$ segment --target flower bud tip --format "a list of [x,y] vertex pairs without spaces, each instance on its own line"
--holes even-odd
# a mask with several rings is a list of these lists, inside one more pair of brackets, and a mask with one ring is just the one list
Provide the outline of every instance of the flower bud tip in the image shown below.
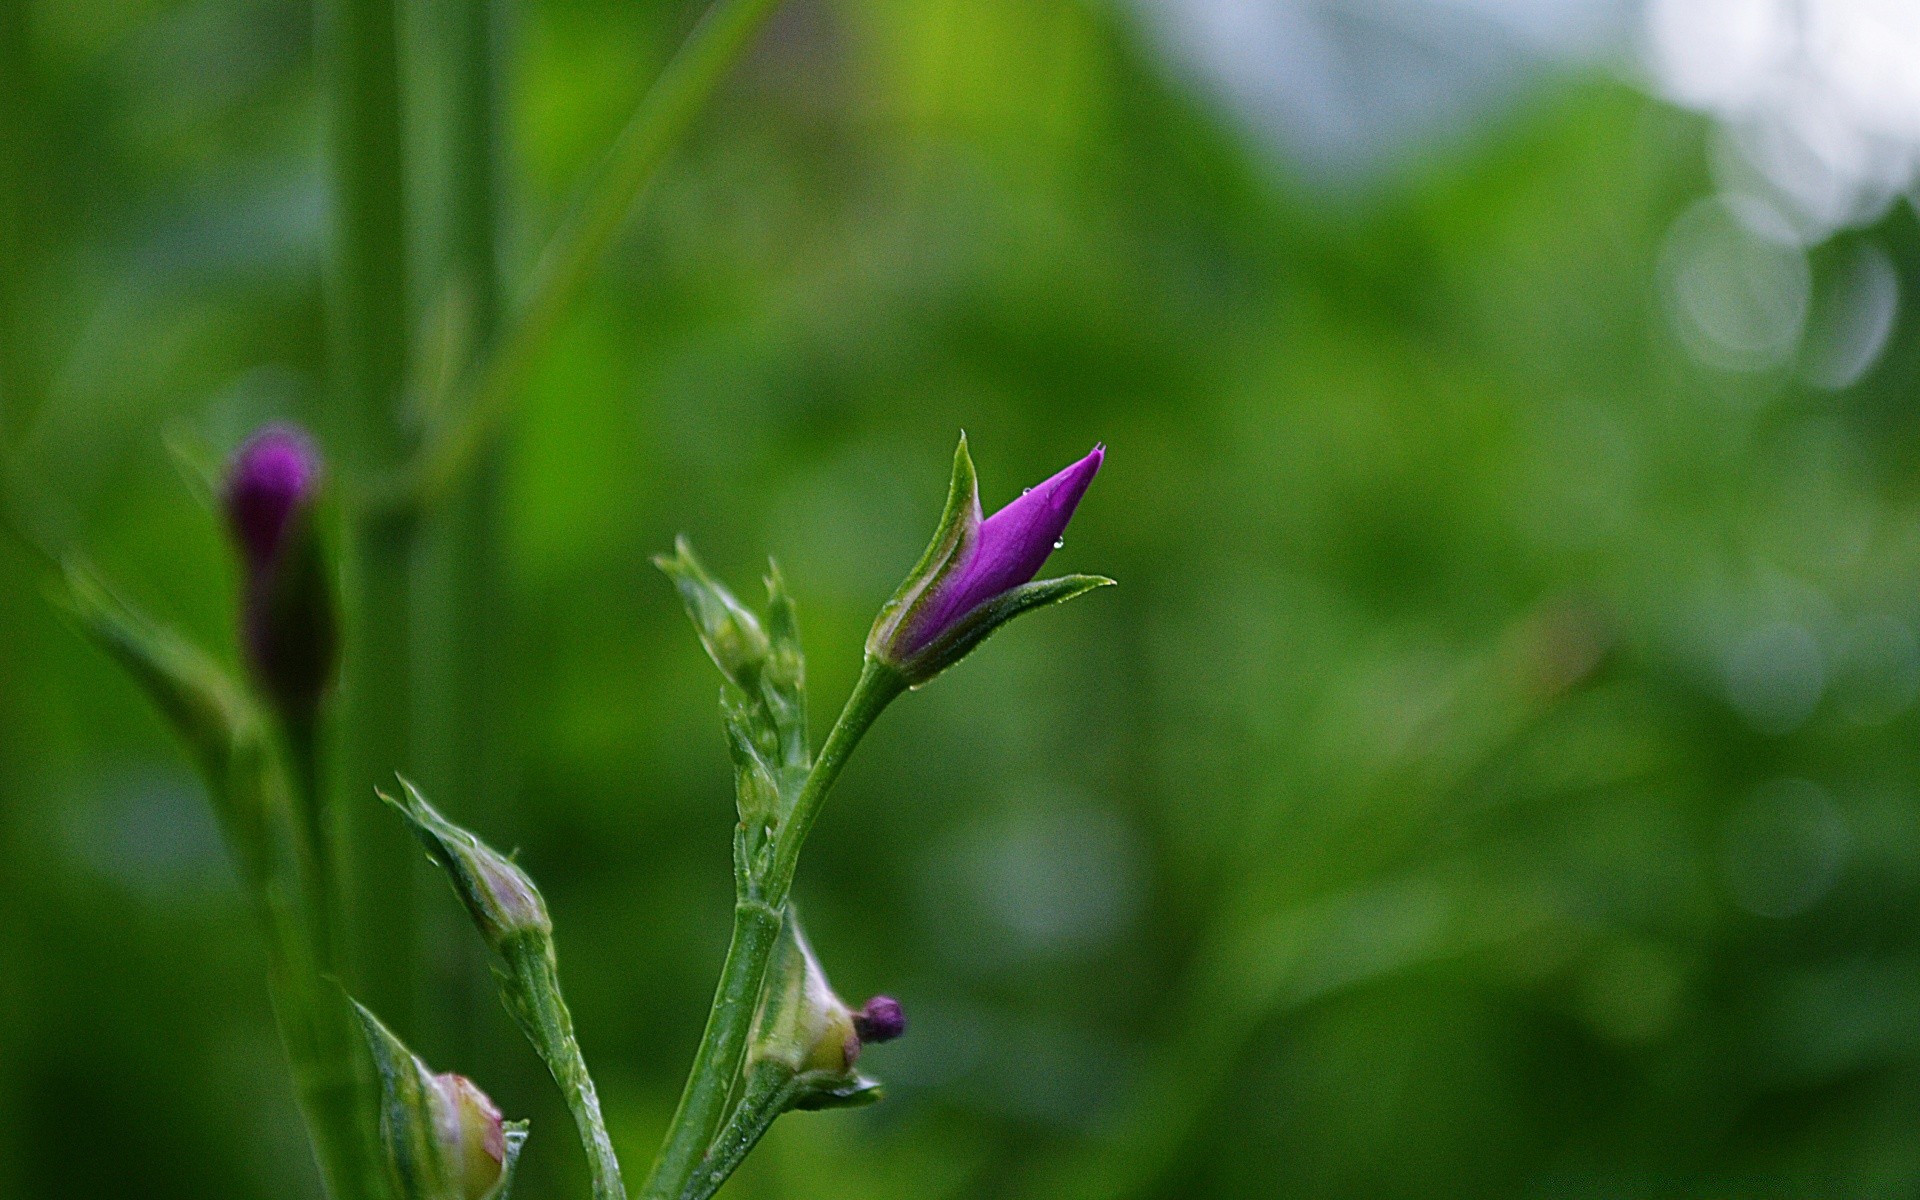
[[505,1130],[501,1111],[487,1095],[469,1079],[453,1072],[433,1076],[443,1104],[439,1107],[441,1146],[456,1185],[466,1200],[479,1200],[492,1192],[504,1169],[506,1157]]
[[906,1021],[902,1007],[898,1001],[890,996],[881,995],[871,998],[861,1010],[853,1015],[852,1021],[856,1035],[862,1044],[884,1043],[900,1037],[906,1030]]
[[301,429],[288,425],[271,425],[255,434],[234,454],[225,489],[226,512],[251,572],[267,570],[277,556],[291,521],[311,501],[320,477],[320,459],[310,439]]

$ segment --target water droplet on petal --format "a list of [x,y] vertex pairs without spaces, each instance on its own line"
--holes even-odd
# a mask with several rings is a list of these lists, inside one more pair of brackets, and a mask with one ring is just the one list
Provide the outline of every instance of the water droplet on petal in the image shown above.
[[1064,537],[1056,539],[1051,546],[1055,550],[1060,550],[1064,545]]

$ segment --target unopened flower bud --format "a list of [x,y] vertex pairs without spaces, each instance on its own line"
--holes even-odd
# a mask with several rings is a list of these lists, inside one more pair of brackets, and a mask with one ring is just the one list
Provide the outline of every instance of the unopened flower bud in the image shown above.
[[1072,576],[1030,583],[1062,538],[1066,526],[1105,458],[1103,445],[1025,493],[990,517],[983,520],[973,465],[963,436],[957,449],[946,512],[922,560],[878,616],[866,642],[869,656],[900,671],[910,684],[918,686],[963,657],[1002,624],[1025,611],[1064,600],[1113,581],[1098,576]]
[[321,460],[304,432],[290,426],[270,426],[252,437],[234,456],[225,486],[224,503],[231,533],[242,560],[244,576],[241,607],[242,643],[245,658],[259,686],[290,719],[308,720],[332,682],[337,659],[337,627],[333,590],[313,514],[322,479]]
[[653,561],[673,581],[708,653],[720,670],[735,684],[751,691],[768,659],[772,646],[768,635],[760,620],[711,574],[695,556],[686,538],[678,537],[673,555],[656,555]]
[[855,1015],[833,990],[790,907],[781,935],[781,941],[770,963],[752,1036],[752,1060],[778,1062],[797,1075],[816,1072],[835,1077],[850,1075],[863,1041],[856,1030]]
[[516,864],[440,814],[412,783],[402,778],[402,798],[380,793],[382,799],[401,813],[434,862],[440,865],[489,947],[504,954],[515,939],[527,933],[544,937],[552,933],[552,923],[543,899],[528,875]]
[[451,1184],[465,1200],[479,1200],[493,1192],[501,1177],[506,1159],[506,1137],[502,1114],[490,1098],[465,1076],[447,1073],[432,1076],[435,1114],[440,1128],[440,1141]]
[[902,1007],[896,999],[883,995],[869,999],[863,1009],[852,1016],[852,1025],[862,1045],[888,1042],[902,1036],[906,1030],[906,1021]]
[[493,1101],[467,1077],[452,1073],[435,1073],[369,1011],[356,1003],[354,1007],[380,1084],[380,1135],[397,1200],[483,1200],[496,1194],[512,1164],[514,1144],[524,1137],[524,1127],[508,1128]]

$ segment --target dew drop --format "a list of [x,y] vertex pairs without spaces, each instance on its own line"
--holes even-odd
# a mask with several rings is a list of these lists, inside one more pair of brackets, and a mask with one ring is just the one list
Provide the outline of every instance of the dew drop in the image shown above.
[[1033,489],[1031,487],[1027,487],[1022,489],[1022,495],[1030,494]]
[[1055,550],[1061,549],[1064,545],[1064,537],[1056,539],[1051,546]]

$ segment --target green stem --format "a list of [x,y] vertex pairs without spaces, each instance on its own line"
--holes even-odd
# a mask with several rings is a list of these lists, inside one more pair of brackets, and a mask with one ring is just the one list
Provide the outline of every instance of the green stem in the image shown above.
[[737,1169],[793,1099],[797,1088],[797,1077],[791,1069],[780,1063],[762,1062],[749,1075],[731,1114],[680,1195],[679,1200],[704,1200],[714,1194]]
[[731,941],[706,1026],[671,1127],[643,1193],[647,1200],[677,1200],[715,1136],[725,1115],[726,1103],[738,1073],[770,957],[778,941],[781,912],[758,900],[736,903]]
[[[415,760],[421,783],[433,794],[454,798],[470,822],[497,825],[503,806],[500,706],[509,694],[500,684],[502,629],[495,600],[500,558],[502,439],[496,435],[483,447],[473,470],[429,511],[424,511],[415,567],[416,605],[412,666],[415,679]],[[423,65],[438,101],[431,106],[438,177],[422,220],[437,223],[429,240],[437,252],[432,275],[455,332],[452,350],[473,357],[488,352],[497,332],[500,302],[498,237],[501,203],[498,0],[430,0],[426,8],[434,38],[421,37]],[[472,1035],[482,999],[490,992],[484,958],[470,948],[436,983],[432,1011],[441,1051],[478,1066],[485,1064]]]
[[730,1094],[741,1071],[749,1035],[801,849],[825,799],[862,737],[885,707],[906,688],[898,671],[869,658],[780,830],[771,862],[764,877],[748,884],[759,894],[742,896],[736,905],[732,938],[703,1036],[674,1118],[645,1189],[646,1200],[677,1200],[720,1131]]
[[627,1200],[620,1169],[608,1134],[596,1089],[579,1049],[570,1014],[561,993],[551,939],[523,935],[506,948],[505,959],[515,984],[510,1007],[561,1090],[578,1129],[589,1162],[594,1200]]
[[[382,477],[410,457],[414,444],[404,412],[409,312],[396,0],[323,0],[321,41],[328,91],[334,195],[330,277],[334,441],[356,483]],[[354,916],[352,934],[358,959],[353,991],[363,1002],[405,1028],[415,1000],[411,883],[417,854],[391,821],[374,819],[373,789],[411,766],[408,635],[411,624],[411,560],[416,524],[401,512],[349,513],[346,652],[341,696],[344,763],[335,776],[339,824],[355,855],[349,888]]]
[[577,292],[606,253],[643,192],[753,37],[777,6],[779,0],[717,0],[632,114],[580,200],[542,252],[531,284],[496,349],[456,386],[452,418],[428,444],[413,485],[427,504],[449,490],[483,452],[493,432]]
[[790,813],[781,825],[771,863],[761,886],[762,896],[774,907],[784,906],[792,884],[801,850],[828,794],[861,739],[883,710],[908,687],[905,678],[895,669],[868,656],[856,684],[811,769]]
[[42,396],[40,365],[26,317],[26,293],[37,277],[37,241],[27,233],[37,186],[32,174],[41,160],[35,146],[37,127],[29,3],[0,4],[0,462],[24,439]]
[[302,840],[300,851],[305,894],[320,971],[338,977],[346,952],[347,901],[340,872],[338,832],[332,796],[325,784],[322,748],[322,727],[318,712],[295,715],[286,722],[288,774]]
[[370,1153],[373,1132],[367,1104],[368,1090],[357,1066],[359,1059],[345,999],[318,968],[317,948],[303,930],[300,916],[290,912],[276,885],[269,885],[263,904],[269,954],[269,983],[275,1014],[327,1195],[334,1200],[382,1200],[382,1178]]

